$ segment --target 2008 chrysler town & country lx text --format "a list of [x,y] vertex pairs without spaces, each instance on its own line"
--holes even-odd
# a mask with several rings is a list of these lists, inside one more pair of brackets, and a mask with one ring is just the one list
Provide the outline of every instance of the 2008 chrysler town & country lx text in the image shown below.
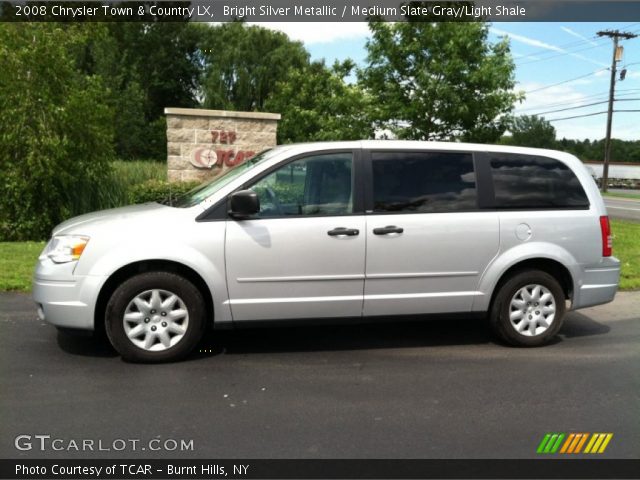
[[179,198],[172,206],[152,203],[87,214],[69,220],[57,226],[36,267],[33,292],[40,317],[59,327],[92,330],[103,326],[114,347],[126,359],[138,361],[167,361],[185,356],[196,346],[208,324],[220,327],[267,320],[367,318],[377,316],[486,312],[496,333],[507,343],[528,346],[544,344],[559,331],[568,304],[574,309],[610,302],[616,293],[620,270],[619,261],[611,255],[611,234],[606,210],[596,185],[581,162],[569,154],[546,150],[451,143],[383,141],[360,141],[279,146],[263,153]]

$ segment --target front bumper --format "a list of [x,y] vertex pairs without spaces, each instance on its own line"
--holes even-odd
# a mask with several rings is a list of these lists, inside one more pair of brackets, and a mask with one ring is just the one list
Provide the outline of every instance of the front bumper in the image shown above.
[[59,327],[87,330],[94,330],[94,315],[97,298],[101,287],[105,279],[99,276],[81,276],[73,275],[73,270],[76,262],[58,265],[54,264],[48,260],[40,260],[34,273],[32,295],[37,305],[38,315],[42,320]]
[[584,268],[581,281],[575,294],[572,304],[572,309],[576,309],[608,303],[613,301],[618,288],[620,273],[620,261],[614,257],[605,257],[601,264]]

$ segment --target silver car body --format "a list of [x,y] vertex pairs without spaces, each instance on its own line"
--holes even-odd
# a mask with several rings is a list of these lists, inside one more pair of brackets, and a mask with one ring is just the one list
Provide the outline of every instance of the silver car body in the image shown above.
[[[530,259],[551,259],[563,265],[571,275],[571,308],[576,309],[612,301],[617,290],[620,268],[616,257],[603,257],[599,218],[608,214],[597,187],[584,165],[576,157],[562,152],[522,148],[451,143],[384,141],[359,141],[291,145],[274,148],[268,159],[241,173],[201,203],[185,209],[152,203],[92,213],[67,220],[55,228],[53,235],[77,234],[91,237],[79,261],[58,264],[41,257],[34,274],[33,295],[42,318],[59,327],[94,330],[98,297],[107,280],[121,269],[138,262],[174,262],[193,270],[203,281],[212,300],[214,325],[224,326],[257,320],[375,316],[381,315],[487,311],[494,290],[502,275],[512,266]],[[401,219],[368,213],[346,216],[303,217],[250,220],[195,221],[199,215],[266,170],[294,156],[312,152],[382,148],[397,150],[476,152],[504,152],[541,155],[562,161],[576,174],[589,199],[590,208],[579,210],[485,211],[427,214],[404,214]],[[404,234],[396,236],[372,236],[371,229],[391,223],[402,223]],[[326,231],[338,227],[354,228],[364,233],[351,237],[330,237]]]

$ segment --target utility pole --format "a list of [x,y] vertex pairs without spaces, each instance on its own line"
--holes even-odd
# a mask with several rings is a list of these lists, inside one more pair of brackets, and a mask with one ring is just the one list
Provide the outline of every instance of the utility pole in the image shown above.
[[619,38],[630,39],[637,37],[637,35],[624,32],[607,30],[597,32],[598,37],[606,36],[613,39],[613,55],[611,69],[610,85],[607,122],[605,144],[605,151],[603,167],[602,188],[602,192],[607,192],[608,184],[608,174],[611,150],[611,136],[614,98],[616,75],[616,63],[621,60],[622,47],[619,47]]

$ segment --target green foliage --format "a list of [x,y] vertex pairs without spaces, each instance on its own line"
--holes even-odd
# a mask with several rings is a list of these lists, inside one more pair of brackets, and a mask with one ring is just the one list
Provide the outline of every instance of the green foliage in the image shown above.
[[[584,141],[562,138],[557,144],[556,148],[571,153],[575,155],[584,161],[603,161],[605,148],[605,143],[604,139],[596,140],[592,141],[588,139],[582,140]],[[616,162],[633,162],[640,163],[640,141],[636,140],[632,141],[627,141],[616,139],[612,139],[611,150],[611,161]]]
[[523,115],[515,118],[509,129],[511,132],[511,137],[503,137],[504,141],[501,143],[517,146],[554,149],[557,145],[555,128],[547,121],[543,117]]
[[109,91],[106,101],[114,111],[115,146],[118,157],[124,159],[143,158],[166,159],[166,126],[164,116],[164,107],[194,107],[198,105],[196,94],[199,84],[201,57],[197,46],[203,27],[186,23],[182,18],[176,21],[147,24],[141,23],[119,23],[97,24],[86,44],[77,54],[79,68],[86,73],[101,76]]
[[132,192],[136,187],[149,181],[166,181],[166,164],[160,162],[146,161],[113,161],[111,165],[110,173],[107,179],[96,186],[97,192],[100,202],[98,209],[102,209],[113,208],[135,203],[132,199]]
[[370,102],[369,97],[358,84],[348,83],[345,79],[351,74],[355,67],[352,61],[348,60],[341,63],[336,63],[332,68],[328,68],[323,61],[314,62],[300,70],[292,70],[286,80],[281,83],[266,104],[267,110],[282,113],[282,118],[278,126],[278,143],[286,143],[310,141],[353,140],[373,137],[373,128],[367,114]]
[[[276,182],[269,187],[280,204],[293,204],[302,203],[304,192],[304,183],[290,183]],[[254,189],[260,199],[266,199],[269,203],[271,200],[271,196],[267,190],[267,186],[256,186]]]
[[128,161],[123,161],[120,160],[112,162],[113,172],[118,181],[128,187],[140,184],[150,180],[167,180],[167,168],[165,162],[148,161],[144,160]]
[[44,239],[55,224],[69,217],[96,208],[100,204],[96,186],[109,177],[109,161],[113,155],[113,116],[105,101],[106,91],[99,76],[82,74],[76,67],[75,53],[86,40],[91,26],[81,24],[62,27],[53,23],[0,24],[0,111],[0,182],[3,194],[0,198],[0,239]]
[[136,204],[150,202],[163,202],[172,200],[192,189],[200,184],[200,182],[190,182],[170,183],[165,180],[152,179],[138,185],[134,186],[130,189],[128,199],[130,204]]
[[401,22],[395,23],[369,22],[373,37],[367,42],[368,64],[361,74],[361,80],[376,101],[370,115],[378,127],[389,130],[400,139],[441,140],[460,138],[466,141],[495,142],[508,127],[508,115],[521,95],[514,93],[514,66],[506,39],[494,44],[487,42],[488,28],[487,23],[473,22],[466,23],[452,22]]
[[300,42],[292,41],[283,33],[257,26],[249,26],[241,22],[232,22],[210,27],[202,31],[201,49],[204,54],[204,70],[203,79],[204,107],[209,108],[245,111],[259,111],[264,110],[265,103],[280,82],[286,82],[291,71],[303,68],[308,62],[309,55]]
[[[513,136],[505,136],[500,139],[501,144],[539,148],[545,148],[561,150],[572,154],[584,161],[603,161],[604,153],[604,139],[596,140],[576,140],[563,138],[560,140],[556,140],[556,131],[552,124],[542,117],[523,115],[513,119],[512,123],[509,128]],[[640,141],[628,141],[616,139],[612,139],[612,162],[635,162],[640,163]]]

